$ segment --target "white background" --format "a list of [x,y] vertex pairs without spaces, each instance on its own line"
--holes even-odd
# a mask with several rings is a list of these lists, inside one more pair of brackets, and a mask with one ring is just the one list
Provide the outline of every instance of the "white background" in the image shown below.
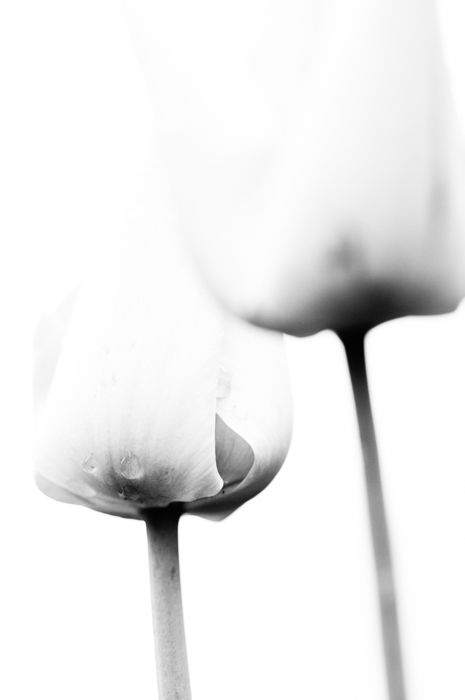
[[[0,259],[1,312],[0,417],[2,471],[0,609],[0,696],[10,699],[155,698],[155,684],[144,529],[140,524],[49,501],[37,491],[32,480],[31,335],[39,310],[58,299],[79,278],[95,251],[142,220],[149,206],[151,124],[147,97],[118,3],[102,0],[21,2],[5,0],[0,11],[1,129],[2,253]],[[355,418],[341,346],[333,334],[323,333],[311,339],[288,341],[295,402],[295,433],[286,466],[268,490],[220,525],[187,516],[181,526],[182,569],[193,692],[195,700],[314,698],[321,700],[385,700],[372,565]],[[369,339],[368,358],[384,476],[394,541],[411,700],[464,700],[465,690],[465,306],[456,313],[442,318],[405,319],[377,328]],[[448,53],[459,111],[465,124],[464,48],[465,11],[460,0],[441,2]]]

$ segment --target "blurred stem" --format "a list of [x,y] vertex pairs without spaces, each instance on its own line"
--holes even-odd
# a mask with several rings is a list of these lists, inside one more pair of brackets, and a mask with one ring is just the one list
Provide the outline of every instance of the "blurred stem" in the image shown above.
[[399,626],[398,611],[391,547],[380,470],[377,446],[367,376],[364,345],[365,331],[360,329],[340,334],[346,352],[355,401],[362,448],[372,542],[376,569],[385,663],[389,695],[389,700],[406,700],[406,694]]
[[174,506],[148,511],[146,518],[153,621],[159,700],[190,700],[191,696],[183,616],[178,551],[178,526],[181,510]]

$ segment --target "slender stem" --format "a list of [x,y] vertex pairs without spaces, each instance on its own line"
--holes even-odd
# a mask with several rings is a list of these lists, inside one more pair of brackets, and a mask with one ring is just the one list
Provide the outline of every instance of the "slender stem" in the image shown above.
[[382,484],[373,418],[368,385],[364,347],[365,331],[360,329],[340,336],[346,351],[355,401],[362,447],[372,540],[376,569],[386,672],[390,700],[406,700],[406,695],[399,625],[398,610],[391,547]]
[[178,523],[181,512],[178,508],[171,506],[150,511],[146,517],[152,602],[152,607],[159,700],[190,700],[191,698],[182,605],[178,548]]

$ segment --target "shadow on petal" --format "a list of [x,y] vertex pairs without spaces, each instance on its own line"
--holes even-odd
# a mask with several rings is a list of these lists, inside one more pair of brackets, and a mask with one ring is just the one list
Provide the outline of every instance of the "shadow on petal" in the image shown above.
[[223,480],[226,487],[240,483],[247,475],[253,466],[255,459],[255,454],[249,443],[227,425],[217,413],[215,423],[215,452],[217,468],[220,475]]

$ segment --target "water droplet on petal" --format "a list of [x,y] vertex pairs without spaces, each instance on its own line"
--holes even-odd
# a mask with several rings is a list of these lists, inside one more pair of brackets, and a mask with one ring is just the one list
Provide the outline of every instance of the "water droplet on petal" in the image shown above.
[[220,399],[225,398],[230,394],[231,388],[231,376],[229,371],[222,365],[220,365],[217,384],[216,394],[216,398]]
[[122,476],[129,480],[138,479],[143,476],[143,468],[137,456],[130,452],[128,452],[126,456],[121,459],[120,464],[120,472]]
[[100,465],[92,452],[87,457],[82,464],[82,468],[84,472],[91,474],[95,473],[99,469]]

